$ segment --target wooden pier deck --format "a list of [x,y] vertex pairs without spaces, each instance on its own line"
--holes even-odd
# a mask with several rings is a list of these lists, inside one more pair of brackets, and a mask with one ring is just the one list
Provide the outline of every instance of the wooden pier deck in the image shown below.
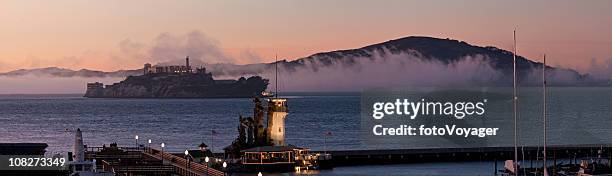
[[225,176],[224,172],[215,169],[202,164],[191,161],[187,161],[185,158],[179,157],[169,153],[160,151],[156,149],[148,148],[143,151],[143,153],[152,157],[162,160],[163,157],[163,163],[168,163],[174,166],[174,171],[180,175],[185,176]]
[[[108,171],[112,170],[124,173],[137,173],[141,174],[146,173],[154,173],[156,172],[168,174],[172,173],[184,176],[223,176],[225,173],[211,167],[193,161],[189,161],[185,158],[155,149],[147,147],[111,147],[105,148],[110,151],[104,152],[105,147],[86,147],[85,158],[89,160],[94,159],[98,160],[103,167],[98,169]],[[145,160],[149,161],[154,160],[154,164],[149,163],[144,165],[131,163],[121,163],[121,161],[129,161],[138,163]]]

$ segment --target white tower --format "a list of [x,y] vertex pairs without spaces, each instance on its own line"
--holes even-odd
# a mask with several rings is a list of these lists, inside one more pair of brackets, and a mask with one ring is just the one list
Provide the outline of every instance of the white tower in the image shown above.
[[285,119],[288,113],[288,109],[286,103],[287,99],[279,98],[270,98],[268,105],[268,118],[267,133],[269,141],[275,146],[285,146]]
[[84,161],[84,146],[83,142],[82,133],[80,129],[78,128],[75,134],[75,142],[73,147],[74,159],[75,162],[80,162]]
[[82,176],[93,175],[100,175],[95,172],[96,168],[95,161],[85,161],[85,149],[82,136],[82,133],[80,129],[77,129],[75,133],[75,142],[73,148],[74,157],[72,162],[68,163],[69,167],[72,172],[71,176],[72,175],[78,175]]

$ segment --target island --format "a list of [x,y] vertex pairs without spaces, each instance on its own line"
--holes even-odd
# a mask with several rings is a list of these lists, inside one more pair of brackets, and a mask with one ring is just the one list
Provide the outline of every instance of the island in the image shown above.
[[147,63],[144,66],[142,75],[134,76],[128,76],[125,80],[106,86],[101,82],[88,83],[84,97],[93,98],[244,98],[261,97],[266,94],[265,91],[270,81],[259,76],[241,77],[236,80],[214,80],[212,73],[206,72],[206,68],[200,67],[193,70],[189,64],[189,57],[186,57],[186,65],[158,66],[153,66]]

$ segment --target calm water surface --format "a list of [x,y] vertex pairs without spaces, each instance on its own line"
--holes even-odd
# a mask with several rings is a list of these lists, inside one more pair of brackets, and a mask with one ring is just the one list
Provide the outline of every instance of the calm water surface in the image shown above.
[[[93,99],[83,98],[78,95],[0,95],[0,142],[41,142],[49,144],[48,153],[64,153],[70,150],[74,139],[72,132],[79,127],[83,132],[85,145],[100,146],[114,142],[124,146],[135,145],[134,135],[139,135],[140,139],[139,143],[144,143],[150,138],[155,148],[162,142],[166,144],[167,150],[177,152],[194,148],[202,142],[212,145],[215,151],[219,151],[230,143],[237,135],[238,115],[252,116],[252,100],[248,99]],[[286,143],[309,147],[315,150],[323,150],[324,134],[330,130],[334,135],[327,137],[327,150],[373,149],[386,149],[403,148],[392,144],[367,145],[362,142],[360,136],[360,97],[358,93],[295,93],[288,95],[290,112],[286,120]],[[586,135],[599,141],[608,143],[612,135],[609,111],[612,107],[612,88],[552,88],[549,95],[550,111],[557,113],[555,117],[558,125],[550,129],[554,132],[567,132],[563,127],[594,129],[588,134],[569,132],[570,138],[579,138]],[[323,171],[318,174],[333,175],[369,175],[373,174],[394,175],[457,175],[456,168],[464,169],[466,175],[490,175],[493,169],[493,162],[466,162],[462,163],[409,164],[395,165],[340,167],[330,171]],[[568,143],[567,136],[550,139],[552,143]],[[211,130],[219,133],[211,137]]]

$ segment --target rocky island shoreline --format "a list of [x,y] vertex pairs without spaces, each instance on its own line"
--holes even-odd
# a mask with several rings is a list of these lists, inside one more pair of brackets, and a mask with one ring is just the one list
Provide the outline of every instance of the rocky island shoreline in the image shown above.
[[108,86],[98,82],[87,84],[87,89],[83,97],[94,98],[245,98],[260,97],[267,88],[270,81],[259,76],[252,76],[248,78],[242,77],[237,80],[215,80],[210,72],[206,72],[204,67],[198,68],[194,71],[189,64],[189,59],[187,56],[185,65],[171,66],[151,66],[151,64],[145,64],[143,71],[143,75],[135,76],[129,76],[124,80]]

